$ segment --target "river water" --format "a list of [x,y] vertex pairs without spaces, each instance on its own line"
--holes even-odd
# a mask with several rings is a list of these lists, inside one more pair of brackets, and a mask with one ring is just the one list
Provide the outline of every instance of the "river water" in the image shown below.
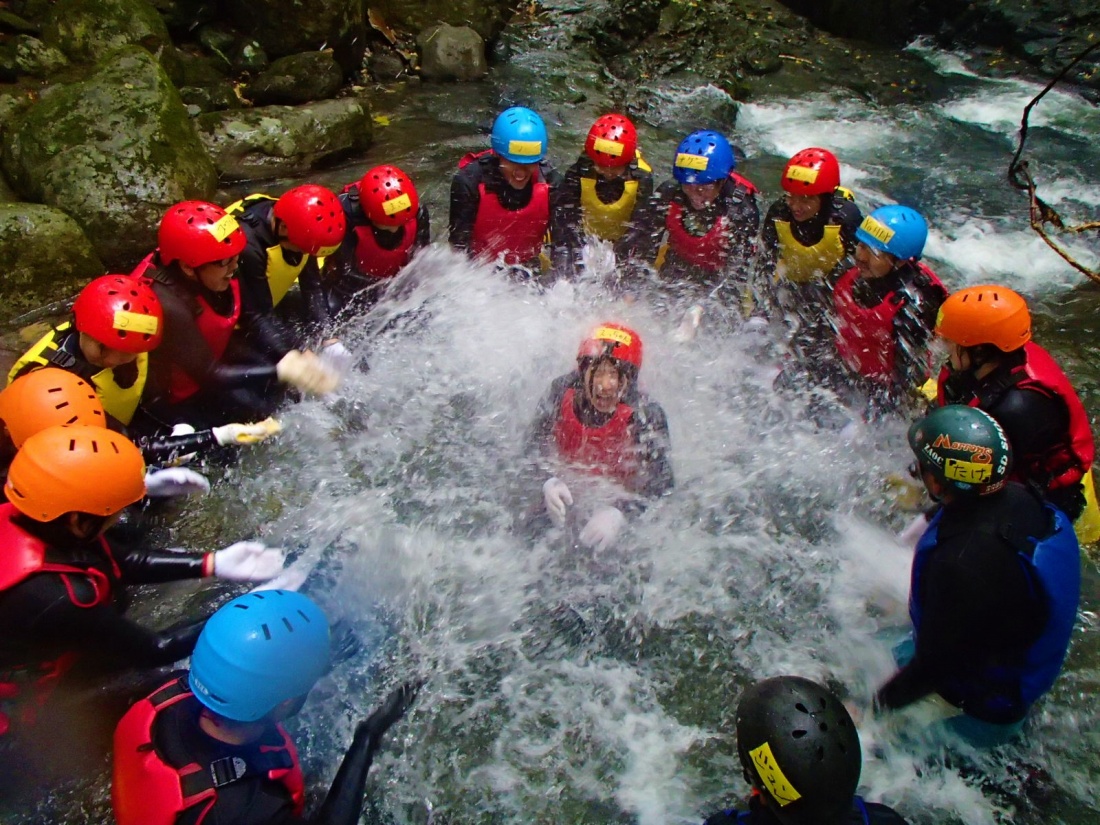
[[[908,519],[884,479],[908,466],[902,420],[839,433],[817,428],[770,391],[777,363],[765,341],[722,324],[705,325],[692,342],[676,341],[677,313],[643,300],[629,305],[610,299],[599,284],[608,262],[595,251],[591,276],[541,292],[508,282],[439,248],[415,261],[401,295],[358,320],[346,335],[371,369],[353,373],[337,400],[306,402],[284,413],[285,435],[247,455],[206,501],[189,503],[170,531],[173,543],[207,547],[257,533],[318,564],[308,588],[353,628],[361,646],[320,683],[294,728],[320,794],[357,720],[401,679],[427,676],[418,705],[395,731],[371,781],[369,821],[691,823],[745,795],[732,734],[740,689],[756,678],[788,672],[831,681],[862,705],[892,669],[890,645],[904,626],[909,557],[891,536]],[[881,105],[836,89],[760,97],[741,107],[733,137],[748,156],[740,168],[773,199],[784,158],[810,144],[833,148],[864,211],[890,199],[917,205],[933,225],[926,256],[950,287],[998,280],[1025,292],[1037,307],[1039,338],[1063,359],[1093,412],[1100,403],[1094,329],[1097,292],[1050,252],[1026,225],[1026,203],[1004,180],[1022,106],[1042,87],[1029,81],[984,78],[967,69],[966,57],[913,47],[944,91],[916,105]],[[594,321],[623,320],[646,342],[642,384],[669,414],[677,489],[630,527],[617,548],[597,555],[574,547],[568,530],[532,535],[514,527],[515,517],[541,496],[524,469],[523,434],[549,381],[570,369],[577,343]],[[919,737],[920,712],[864,720],[864,795],[891,803],[914,822],[1096,823],[1100,643],[1096,569],[1089,561],[1078,635],[1064,675],[1034,713],[1023,742],[990,755],[944,755]],[[602,107],[597,70],[549,42],[514,59],[490,84],[412,88],[379,98],[376,109],[389,120],[366,159],[318,178],[331,184],[352,180],[373,163],[396,162],[412,173],[432,211],[436,237],[444,236],[449,175],[461,154],[488,144],[478,129],[520,87],[549,120],[552,158],[564,168]],[[1093,217],[1100,202],[1100,111],[1070,93],[1053,93],[1033,115],[1033,154],[1043,196],[1069,214]],[[94,782],[60,792],[20,821],[109,822],[104,771]],[[679,134],[644,126],[642,147],[663,180]],[[715,90],[686,88],[663,100],[670,122]],[[1048,773],[1055,790],[1040,798],[1021,792],[1019,775],[1038,769]],[[190,597],[144,607],[164,621]],[[1100,247],[1080,240],[1078,254],[1095,267]]]

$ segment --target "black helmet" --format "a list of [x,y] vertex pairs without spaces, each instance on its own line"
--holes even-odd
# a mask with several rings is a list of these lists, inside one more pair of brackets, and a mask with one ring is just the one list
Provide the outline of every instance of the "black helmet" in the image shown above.
[[985,495],[1003,489],[1009,473],[1012,458],[1010,445],[1000,425],[987,413],[976,408],[960,405],[948,405],[937,409],[911,426],[908,435],[909,443],[922,470],[930,471],[939,482],[955,493]]
[[764,794],[769,809],[785,825],[832,825],[841,821],[852,808],[862,764],[860,743],[854,723],[842,703],[828,690],[803,677],[782,676],[759,681],[744,692],[738,706],[736,720],[737,746],[746,779]]

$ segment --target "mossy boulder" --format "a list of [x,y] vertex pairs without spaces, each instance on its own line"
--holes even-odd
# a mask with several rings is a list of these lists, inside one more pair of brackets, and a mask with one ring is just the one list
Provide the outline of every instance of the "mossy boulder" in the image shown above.
[[328,47],[333,49],[336,61],[346,75],[360,69],[366,41],[366,4],[361,0],[250,0],[227,0],[225,6],[238,29],[260,43],[268,56],[275,58]]
[[164,21],[150,3],[145,0],[57,0],[43,29],[43,39],[48,45],[57,47],[75,62],[94,62],[112,50],[128,45],[139,45],[151,52],[171,43]]
[[440,23],[473,28],[486,41],[494,39],[501,31],[519,4],[518,0],[370,0],[369,5],[372,11],[380,15],[391,26],[417,33]]
[[87,282],[105,271],[102,263],[79,225],[64,212],[44,205],[23,203],[0,203],[0,253],[5,261],[4,277],[0,281],[0,299],[8,318],[74,294]]
[[156,224],[167,207],[180,200],[212,197],[217,183],[215,170],[174,87],[152,55],[137,47],[127,47],[112,54],[87,81],[55,87],[39,103],[14,120],[4,132],[2,151],[3,169],[14,188],[26,199],[64,209],[83,227],[103,261],[114,267],[128,267],[153,245]]
[[373,126],[369,102],[358,98],[341,98],[298,107],[272,106],[238,111],[203,114],[194,119],[200,135],[223,180],[242,180],[292,176],[306,172],[322,162],[328,162],[369,147],[373,138]]
[[313,51],[287,56],[276,60],[247,86],[246,95],[255,104],[261,106],[274,104],[293,105],[332,98],[343,84],[343,74],[330,51]]

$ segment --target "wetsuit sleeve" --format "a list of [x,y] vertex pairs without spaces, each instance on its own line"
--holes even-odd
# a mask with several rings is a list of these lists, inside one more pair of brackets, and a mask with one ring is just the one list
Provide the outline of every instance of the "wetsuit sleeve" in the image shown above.
[[459,171],[452,180],[450,194],[449,242],[455,250],[469,251],[474,224],[476,220],[480,198],[478,186],[479,180],[478,170],[481,165],[475,160]]
[[212,430],[204,430],[190,434],[174,436],[151,436],[138,438],[134,441],[140,449],[148,465],[161,465],[173,462],[190,453],[206,451],[219,446]]
[[670,451],[670,440],[666,414],[660,405],[652,401],[644,401],[635,412],[635,434],[640,454],[640,482],[636,491],[645,497],[655,498],[663,495],[670,491],[675,483],[669,455]]
[[[862,221],[862,214],[858,206],[853,202],[839,196],[835,194],[834,199],[837,218],[840,228],[840,238],[845,250],[848,255],[852,255],[858,242],[855,234]],[[843,266],[848,265],[844,261]]]
[[755,195],[748,192],[739,186],[738,190],[739,198],[731,198],[727,210],[727,215],[733,226],[729,260],[732,273],[738,280],[748,279],[755,253],[760,224],[760,215]]
[[241,301],[240,327],[244,330],[248,342],[262,353],[276,361],[293,348],[293,340],[276,317],[269,284],[266,273],[267,265],[266,251],[258,249],[250,243],[241,254],[236,275],[240,285]]
[[116,559],[127,583],[142,584],[162,583],[188,579],[196,579],[204,577],[204,561],[207,554],[198,554],[158,550],[148,550],[136,548],[126,552]]
[[418,210],[417,219],[417,232],[414,244],[414,251],[425,248],[430,245],[431,237],[430,221],[428,208],[425,204],[421,204]]
[[[1016,465],[1019,469],[1036,465],[1036,460],[1066,440],[1069,427],[1069,411],[1062,400],[1031,389],[1014,387],[1006,391],[988,411],[1001,425],[1013,449]],[[1035,479],[1045,486],[1049,479]]]
[[914,285],[905,290],[906,298],[894,319],[894,334],[896,343],[894,387],[902,394],[924,383],[930,371],[927,347],[938,311],[946,297],[945,291],[930,283]]
[[551,230],[553,245],[553,262],[555,269],[564,272],[571,272],[576,265],[576,258],[583,241],[581,228],[580,175],[576,165],[568,169],[560,185],[552,190],[552,214],[554,221]]
[[298,282],[303,300],[303,320],[311,334],[320,336],[331,320],[321,281],[317,258],[311,256],[309,260],[299,275]]
[[674,181],[667,181],[659,186],[647,203],[643,204],[642,211],[638,218],[638,239],[637,256],[649,264],[654,264],[665,235],[665,222],[672,198],[680,186]]
[[638,185],[636,206],[623,238],[618,242],[617,247],[621,256],[625,258],[642,258],[646,247],[645,236],[652,218],[647,217],[648,211],[652,208],[654,196],[654,185],[652,173],[636,170],[635,175]]
[[574,373],[556,379],[540,401],[526,437],[524,454],[536,461],[547,456],[552,450],[554,425],[557,421],[563,398],[570,385],[577,378]]
[[785,201],[781,199],[771,204],[762,223],[759,245],[752,265],[750,285],[754,303],[762,314],[769,314],[777,303],[775,270],[778,263],[779,253],[779,243],[775,222],[787,209]]

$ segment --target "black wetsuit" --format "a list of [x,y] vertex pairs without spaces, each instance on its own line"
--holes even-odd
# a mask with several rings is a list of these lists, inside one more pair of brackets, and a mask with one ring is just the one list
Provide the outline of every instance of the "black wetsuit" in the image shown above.
[[[782,825],[781,821],[759,800],[758,796],[754,795],[748,801],[746,810],[728,809],[709,816],[702,825]],[[906,825],[907,821],[894,810],[883,804],[866,802],[857,797],[858,802],[854,802],[851,810],[844,819],[833,825]]]
[[[275,388],[276,371],[274,362],[231,340],[230,347],[239,363],[226,363],[229,352],[219,360],[215,359],[196,323],[196,313],[201,309],[196,299],[201,296],[214,312],[228,318],[232,312],[233,297],[230,291],[212,292],[186,276],[173,266],[153,273],[152,287],[162,305],[165,329],[162,343],[150,353],[150,365],[146,394],[150,411],[165,423],[190,423],[198,429],[231,421],[252,421],[269,416],[281,397]],[[168,396],[173,365],[178,368],[199,385],[199,392],[179,403],[173,403]]]
[[[1034,390],[1015,386],[1017,377],[1009,374],[1022,364],[1026,357],[1023,349],[1012,352],[999,354],[1000,363],[994,371],[979,381],[972,372],[952,373],[943,384],[946,403],[969,404],[975,396],[980,398],[979,408],[990,414],[1001,426],[1012,447],[1014,469],[1035,468],[1033,481],[1045,488],[1050,480],[1041,473],[1045,458],[1067,441],[1070,427],[1070,415],[1065,403],[1060,398]],[[1081,514],[1086,503],[1081,483],[1045,492],[1047,499],[1074,520]]]
[[567,169],[561,184],[554,192],[555,205],[552,211],[556,221],[552,230],[554,267],[562,273],[573,272],[580,263],[579,256],[585,237],[581,182],[582,178],[595,180],[594,191],[601,202],[607,204],[615,203],[623,197],[627,180],[638,181],[634,212],[623,236],[613,243],[617,263],[637,256],[647,248],[644,239],[644,232],[651,221],[639,220],[646,209],[652,208],[654,186],[652,173],[641,169],[636,162],[629,165],[625,175],[608,179],[601,178],[595,171],[594,164],[587,155],[583,155]]
[[[338,252],[326,261],[323,279],[330,310],[334,315],[354,303],[354,309],[361,311],[368,309],[376,303],[390,279],[373,277],[360,271],[357,262],[358,228],[366,227],[379,247],[385,250],[395,250],[403,243],[403,231],[390,232],[373,226],[361,206],[357,186],[353,185],[339,196],[347,223],[347,232]],[[420,203],[416,217],[416,233],[410,255],[430,245],[430,219],[427,205]]]
[[[247,238],[247,244],[240,256],[236,276],[240,284],[241,314],[239,325],[251,347],[268,358],[273,364],[292,349],[305,348],[302,343],[312,337],[319,337],[330,318],[315,257],[310,256],[297,278],[302,300],[299,323],[294,324],[275,308],[268,278],[268,249],[278,246],[279,242],[272,225],[272,211],[275,201],[264,198],[244,201],[245,209],[237,216]],[[290,251],[280,246],[278,253],[288,265],[299,265],[305,253]]]
[[[962,498],[945,505],[938,530],[938,541],[921,573],[920,596],[921,622],[914,659],[899,670],[877,693],[876,704],[886,708],[901,708],[943,688],[949,677],[980,669],[985,662],[1014,661],[1041,635],[1049,617],[1048,602],[1017,555],[1033,540],[1047,536],[1051,530],[1051,518],[1035,491],[1011,481],[1002,492],[986,496]],[[1016,721],[1011,719],[990,719],[997,723]]]
[[[648,499],[660,497],[672,490],[674,479],[669,455],[670,445],[667,418],[662,407],[643,393],[638,392],[633,382],[621,402],[633,410],[628,427],[635,447],[636,470],[629,485],[631,492]],[[559,418],[565,394],[574,389],[574,411],[583,426],[598,427],[606,424],[612,416],[598,411],[587,402],[583,389],[583,377],[580,372],[575,371],[555,379],[548,393],[541,401],[527,438],[526,455],[538,456],[544,461],[557,455],[554,430]],[[645,504],[635,498],[617,505],[624,512],[637,512],[644,509]]]

